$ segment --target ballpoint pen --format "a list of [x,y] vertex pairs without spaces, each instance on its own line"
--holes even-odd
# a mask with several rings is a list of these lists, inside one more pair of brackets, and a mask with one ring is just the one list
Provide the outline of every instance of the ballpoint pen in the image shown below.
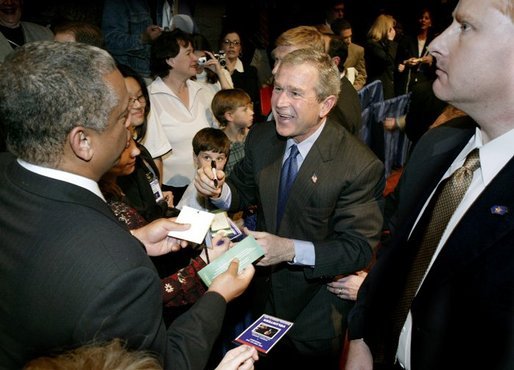
[[218,186],[217,171],[216,163],[213,159],[211,162],[211,167],[214,178],[213,180],[215,188],[219,187]]

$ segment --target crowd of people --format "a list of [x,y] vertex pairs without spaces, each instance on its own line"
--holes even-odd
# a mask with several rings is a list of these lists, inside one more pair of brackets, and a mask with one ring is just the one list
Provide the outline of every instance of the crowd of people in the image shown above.
[[[514,57],[514,3],[510,0],[458,0],[449,23],[440,11],[421,3],[409,18],[385,10],[371,16],[366,36],[355,39],[351,1],[322,0],[323,17],[311,24],[297,24],[280,32],[269,44],[268,23],[259,35],[267,40],[258,46],[235,24],[224,24],[214,48],[194,19],[194,1],[105,0],[97,24],[69,18],[49,27],[24,21],[22,0],[0,0],[0,295],[0,368],[53,369],[67,368],[144,369],[325,369],[329,370],[514,369],[514,258],[512,244],[514,199],[506,187],[514,175],[514,124],[510,96],[514,91],[510,65]],[[225,211],[262,249],[265,255],[242,270],[236,258],[207,287],[197,273],[236,244],[221,234],[206,243],[195,244],[167,235],[191,226],[175,222],[184,205],[208,212]],[[404,117],[382,117],[373,135],[398,130],[413,142],[397,187],[387,195],[383,153],[363,140],[361,94],[377,80],[385,100],[407,95],[411,103]],[[254,346],[234,344],[235,336],[263,313],[294,324],[265,357]],[[269,100],[262,91],[272,90]]]

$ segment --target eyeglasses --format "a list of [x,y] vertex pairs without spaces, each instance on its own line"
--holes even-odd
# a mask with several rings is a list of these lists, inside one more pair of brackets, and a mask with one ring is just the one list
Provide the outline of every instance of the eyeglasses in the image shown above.
[[131,106],[133,106],[137,100],[140,104],[144,104],[146,103],[146,99],[144,95],[141,95],[137,97],[129,97],[128,105]]
[[240,45],[240,41],[231,41],[227,39],[223,41],[224,44],[228,46],[238,46]]

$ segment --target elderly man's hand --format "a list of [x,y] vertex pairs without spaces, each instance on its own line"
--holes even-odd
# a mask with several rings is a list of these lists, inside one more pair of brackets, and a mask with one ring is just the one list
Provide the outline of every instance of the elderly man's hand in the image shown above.
[[148,255],[153,256],[159,256],[171,252],[175,252],[186,246],[188,242],[167,236],[170,231],[183,231],[189,229],[190,225],[186,224],[179,224],[175,222],[175,218],[168,219],[166,218],[161,218],[147,225],[137,229],[131,230],[132,235],[141,241],[147,250]]

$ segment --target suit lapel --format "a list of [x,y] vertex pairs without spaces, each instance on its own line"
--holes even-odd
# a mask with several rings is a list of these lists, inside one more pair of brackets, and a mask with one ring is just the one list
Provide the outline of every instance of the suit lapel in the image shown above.
[[[328,119],[324,128],[305,159],[292,186],[286,206],[280,231],[287,232],[284,228],[287,225],[294,225],[302,213],[297,211],[303,208],[308,202],[317,186],[317,181],[330,181],[330,179],[322,179],[320,173],[326,173],[322,168],[333,159],[337,152],[343,137],[343,130],[337,130],[335,126],[336,124]],[[278,199],[278,184],[276,194]],[[280,175],[280,168],[278,174]]]
[[[478,258],[489,248],[494,247],[495,243],[514,228],[514,192],[506,191],[506,187],[510,186],[514,177],[514,158],[508,163],[493,180],[468,210],[454,230],[439,254],[424,282],[421,291],[430,289],[450,279],[461,270]],[[493,206],[505,206],[509,211],[502,215],[490,211]]]
[[101,198],[89,191],[76,185],[39,175],[26,170],[15,161],[11,163],[10,176],[20,187],[31,193],[58,201],[72,203],[92,208],[119,223],[109,207]]

